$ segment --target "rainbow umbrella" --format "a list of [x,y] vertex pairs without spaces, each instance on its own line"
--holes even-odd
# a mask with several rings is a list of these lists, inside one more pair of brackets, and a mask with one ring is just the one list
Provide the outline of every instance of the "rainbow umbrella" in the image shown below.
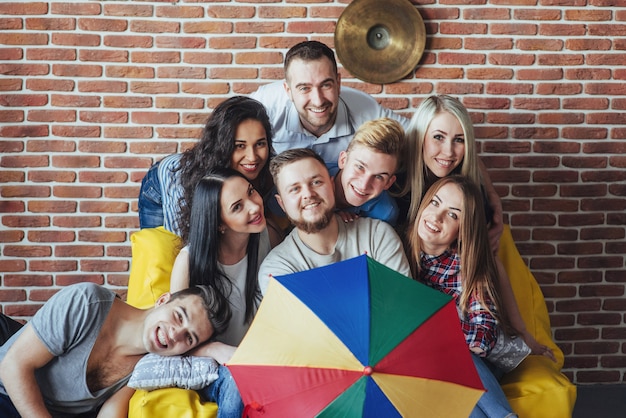
[[406,277],[364,255],[323,267],[273,278],[270,282],[254,321],[228,365],[240,391],[248,417],[446,417],[467,417],[484,391],[463,336],[455,304],[450,297]]

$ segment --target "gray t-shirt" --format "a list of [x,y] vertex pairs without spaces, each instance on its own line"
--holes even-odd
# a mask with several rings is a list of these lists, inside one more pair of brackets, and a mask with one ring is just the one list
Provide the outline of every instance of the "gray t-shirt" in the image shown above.
[[259,273],[259,283],[261,291],[264,295],[269,282],[270,276],[278,276],[324,266],[340,261],[359,256],[367,253],[371,258],[404,275],[411,277],[410,268],[400,240],[396,233],[390,225],[380,220],[365,217],[357,218],[354,222],[345,223],[336,215],[339,226],[338,238],[333,253],[326,255],[320,254],[314,251],[301,241],[296,228],[289,234],[284,241],[270,252],[261,265]]
[[[110,397],[127,383],[129,375],[107,388],[91,393],[88,388],[86,380],[87,362],[93,346],[112,305],[115,295],[112,291],[92,283],[81,283],[64,288],[55,294],[35,315],[27,326],[31,326],[39,338],[54,357],[50,362],[36,372],[36,378],[48,409],[53,416],[64,417],[96,410]],[[26,327],[24,327],[0,348],[0,360],[4,358],[5,354]],[[6,395],[4,385],[0,381],[0,391]]]

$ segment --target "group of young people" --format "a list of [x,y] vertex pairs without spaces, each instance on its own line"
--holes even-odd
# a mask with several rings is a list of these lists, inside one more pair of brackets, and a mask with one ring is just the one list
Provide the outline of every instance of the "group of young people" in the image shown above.
[[[502,373],[489,357],[499,338],[519,335],[534,354],[553,356],[525,330],[507,276],[495,253],[503,227],[501,203],[478,156],[469,112],[456,98],[432,95],[424,100],[409,120],[379,105],[369,94],[342,86],[333,51],[321,42],[307,40],[292,47],[285,56],[285,79],[262,87],[250,97],[234,96],[217,106],[207,121],[201,141],[183,153],[170,155],[151,167],[143,180],[139,198],[140,227],[162,227],[180,236],[184,245],[176,258],[171,279],[171,292],[185,292],[192,288],[207,289],[209,301],[205,305],[211,329],[195,330],[190,318],[173,308],[176,326],[157,325],[148,329],[140,350],[114,350],[118,356],[128,356],[119,366],[104,368],[109,375],[95,386],[88,378],[96,365],[92,352],[111,352],[82,347],[89,359],[85,379],[89,393],[123,382],[138,356],[148,352],[210,356],[220,363],[218,379],[200,391],[205,399],[218,402],[218,417],[242,416],[243,405],[226,365],[251,324],[270,277],[318,267],[366,253],[391,268],[451,295],[458,301],[460,324],[480,376],[487,390],[470,416],[495,417],[515,416],[497,382]],[[24,399],[25,390],[14,384],[16,377],[36,388],[35,374],[75,347],[50,347],[37,325],[44,321],[45,309],[0,349],[0,408],[12,403],[22,416],[37,416],[22,408],[25,403],[62,411],[71,401],[63,399],[56,405],[54,395],[40,391]],[[111,310],[97,336],[96,343],[111,335],[124,336],[130,328],[118,329]],[[10,369],[4,365],[25,355],[18,350],[32,342],[43,357],[19,362]],[[188,345],[181,353],[169,349],[181,334]],[[121,405],[132,393],[125,388],[113,397]],[[195,300],[186,296],[175,300]]]

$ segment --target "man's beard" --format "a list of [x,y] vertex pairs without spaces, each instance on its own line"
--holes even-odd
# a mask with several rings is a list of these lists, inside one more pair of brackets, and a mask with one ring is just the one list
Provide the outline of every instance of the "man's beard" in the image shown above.
[[330,224],[331,220],[334,215],[334,209],[329,209],[323,214],[316,221],[312,221],[296,220],[288,216],[289,219],[294,226],[299,230],[308,234],[318,233],[326,228]]

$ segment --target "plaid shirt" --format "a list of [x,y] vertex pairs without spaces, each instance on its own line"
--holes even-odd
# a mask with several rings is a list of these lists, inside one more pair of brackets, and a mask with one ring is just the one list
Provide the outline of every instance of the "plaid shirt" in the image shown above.
[[[424,283],[455,298],[458,307],[459,297],[462,291],[462,280],[460,274],[460,259],[456,250],[446,250],[443,254],[436,256],[427,255],[422,252],[420,256],[420,268],[419,280]],[[490,312],[483,307],[476,297],[472,296],[469,300],[469,307],[466,314],[460,318],[462,330],[469,348],[479,347],[484,353],[480,355],[486,357],[496,343],[497,335],[497,321]],[[488,298],[486,302],[492,312],[496,312],[495,305]]]

